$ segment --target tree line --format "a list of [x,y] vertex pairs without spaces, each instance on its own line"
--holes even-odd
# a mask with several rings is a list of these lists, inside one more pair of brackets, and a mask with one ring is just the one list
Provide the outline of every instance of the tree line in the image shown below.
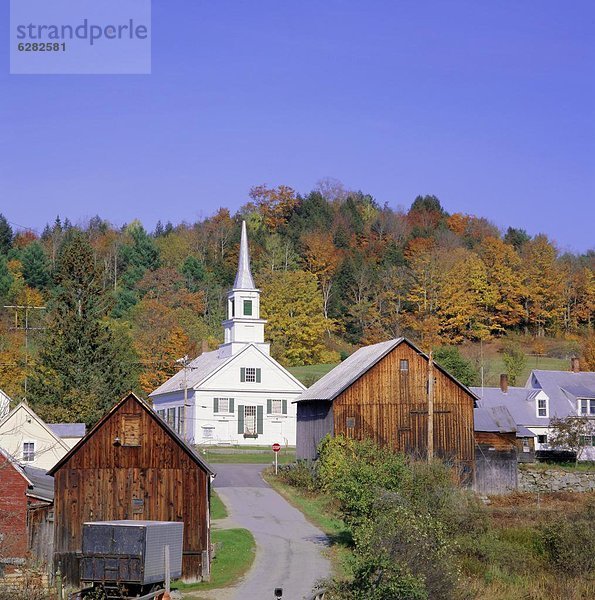
[[225,295],[233,282],[237,264],[241,219],[247,222],[254,277],[262,292],[262,310],[274,356],[286,366],[337,362],[355,347],[406,334],[425,349],[499,337],[514,332],[538,336],[592,337],[595,308],[595,253],[561,253],[545,234],[533,236],[511,227],[504,233],[483,217],[447,212],[435,196],[418,196],[406,211],[381,205],[368,194],[347,191],[337,182],[327,181],[305,196],[287,186],[251,188],[249,201],[233,215],[226,207],[195,223],[160,223],[150,232],[138,221],[117,228],[98,216],[75,226],[67,219],[48,224],[40,235],[28,230],[15,232],[0,215],[0,298],[2,305],[46,307],[28,312],[27,349],[24,337],[24,309],[4,309],[0,323],[0,387],[15,397],[23,396],[26,379],[28,396],[54,418],[69,418],[78,402],[88,403],[81,413],[88,422],[127,388],[150,392],[176,371],[175,360],[186,354],[197,354],[205,344],[215,349],[222,335],[221,321],[225,318]]

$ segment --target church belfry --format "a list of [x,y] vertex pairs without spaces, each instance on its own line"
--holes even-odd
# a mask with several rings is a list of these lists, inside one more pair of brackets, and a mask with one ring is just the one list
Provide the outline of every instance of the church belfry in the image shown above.
[[223,323],[225,338],[224,344],[220,345],[220,351],[225,355],[232,355],[236,353],[248,344],[255,344],[266,354],[270,353],[269,344],[264,341],[264,327],[266,320],[260,319],[260,291],[255,286],[250,269],[250,260],[245,220],[242,224],[240,250],[238,264],[238,269],[232,290],[228,293],[227,312],[227,318]]

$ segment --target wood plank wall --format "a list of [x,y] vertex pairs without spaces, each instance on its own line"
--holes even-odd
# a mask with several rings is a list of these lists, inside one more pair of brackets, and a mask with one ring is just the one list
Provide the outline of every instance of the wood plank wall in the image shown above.
[[[334,434],[356,439],[372,438],[378,443],[421,458],[427,455],[428,361],[406,343],[401,343],[333,401]],[[463,469],[472,472],[474,459],[473,411],[474,397],[435,367],[434,406],[434,443],[435,455],[459,463]],[[408,360],[408,371],[401,371],[400,360]]]
[[301,401],[297,403],[297,424],[296,455],[297,459],[303,459],[314,460],[317,456],[317,447],[319,443],[325,435],[333,433],[333,416],[332,405],[330,401]]
[[[118,410],[113,413],[88,440],[55,474],[55,560],[61,562],[61,570],[70,583],[78,583],[78,561],[76,553],[81,551],[83,523],[89,521],[124,519],[184,521],[183,577],[188,580],[199,579],[202,574],[202,553],[209,549],[209,476],[134,398],[130,397]],[[139,418],[140,446],[114,446],[115,438],[125,439],[124,422],[129,421],[131,414]]]

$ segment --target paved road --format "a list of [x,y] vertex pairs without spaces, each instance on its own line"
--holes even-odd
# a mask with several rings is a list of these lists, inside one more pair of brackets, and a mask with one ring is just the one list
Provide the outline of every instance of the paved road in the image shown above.
[[235,600],[273,600],[275,587],[283,587],[283,600],[301,600],[310,594],[316,581],[330,574],[330,562],[320,554],[326,548],[327,542],[326,536],[306,520],[303,515],[264,482],[260,474],[265,465],[245,465],[217,464],[214,486],[227,507],[230,515],[226,520],[225,527],[236,525],[250,530],[254,536],[257,544],[257,555],[252,568],[242,581],[225,596]]

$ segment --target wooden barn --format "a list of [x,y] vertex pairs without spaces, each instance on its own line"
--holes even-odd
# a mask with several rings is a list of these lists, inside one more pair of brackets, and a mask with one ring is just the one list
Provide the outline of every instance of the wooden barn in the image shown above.
[[[434,362],[431,366],[428,357],[404,337],[361,348],[300,395],[297,400],[297,458],[302,459],[316,459],[317,445],[326,434],[341,435],[356,439],[371,438],[381,445],[386,445],[400,451],[422,457],[428,454],[428,411],[432,397],[433,454],[458,464],[462,470],[464,479],[468,479],[473,471],[474,457],[473,411],[477,396]],[[433,374],[430,387],[430,370]]]
[[183,580],[194,581],[208,577],[210,561],[210,542],[209,503],[211,478],[214,474],[209,465],[189,446],[142,400],[131,392],[107,413],[72,450],[48,472],[55,478],[55,535],[54,564],[59,565],[67,583],[77,584],[79,579],[79,557],[82,539],[83,522],[127,519],[173,521],[184,521],[183,566]]
[[53,540],[53,480],[44,470],[28,465],[21,465],[7,453],[0,449],[0,487],[3,491],[0,495],[0,572],[9,571],[13,568],[28,562],[41,566],[51,564],[51,551]]

